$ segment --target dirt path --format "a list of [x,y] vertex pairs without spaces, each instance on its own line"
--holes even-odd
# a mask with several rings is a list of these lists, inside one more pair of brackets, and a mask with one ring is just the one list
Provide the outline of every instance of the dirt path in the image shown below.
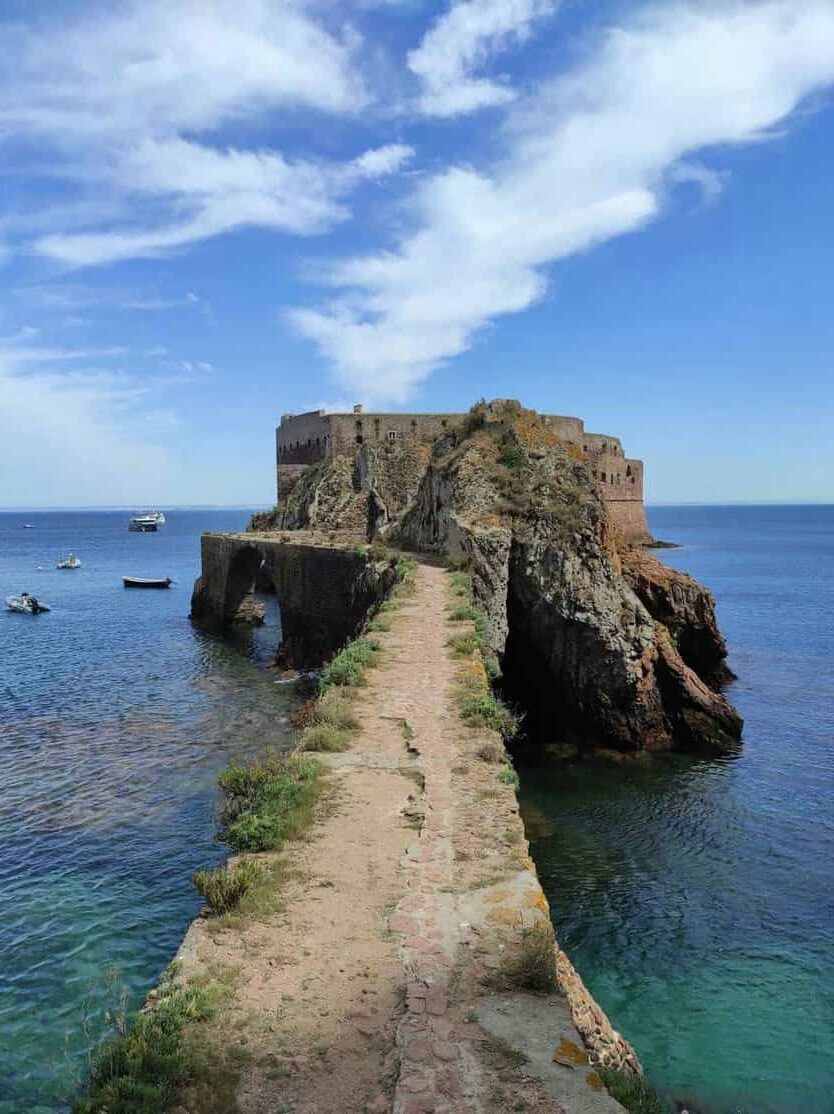
[[[514,791],[497,779],[496,767],[478,758],[479,735],[461,725],[454,700],[455,670],[447,644],[450,635],[448,575],[440,568],[420,566],[414,595],[391,614],[391,630],[378,635],[384,654],[355,703],[361,728],[350,751],[329,757],[328,791],[310,837],[284,852],[289,874],[282,886],[279,910],[255,922],[220,930],[201,919],[192,927],[182,953],[187,969],[234,981],[235,995],[214,1028],[238,1063],[237,1103],[241,1114],[410,1114],[564,1110],[548,1091],[521,1069],[525,1058],[490,1038],[475,1017],[485,978],[501,966],[505,943],[548,912],[529,862]],[[182,1110],[202,1114],[205,1108],[186,1099]]]

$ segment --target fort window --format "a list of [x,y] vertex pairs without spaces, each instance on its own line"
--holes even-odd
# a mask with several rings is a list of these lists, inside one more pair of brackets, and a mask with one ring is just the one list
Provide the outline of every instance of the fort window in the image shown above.
[[356,424],[356,432],[361,434],[362,430],[362,421],[357,419]]
[[398,435],[396,430],[389,430],[387,434],[387,438],[389,442],[395,442]]
[[447,428],[447,420],[445,419],[441,419],[441,426],[443,429]]
[[357,433],[355,438],[356,444],[360,445],[363,444],[363,436],[361,433]]
[[601,476],[601,480],[604,484],[606,481],[606,473],[602,471]]
[[630,465],[628,465],[626,471],[626,477],[631,477],[632,475],[632,470]]
[[411,421],[411,432],[416,435],[417,429],[417,421],[413,418]]
[[379,441],[380,431],[380,419],[374,419],[374,431],[375,439]]

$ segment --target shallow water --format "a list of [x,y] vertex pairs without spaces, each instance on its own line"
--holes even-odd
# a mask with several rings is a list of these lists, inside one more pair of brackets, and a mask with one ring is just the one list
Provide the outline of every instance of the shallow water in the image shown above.
[[[288,718],[296,699],[293,687],[279,684],[263,666],[279,635],[274,604],[268,626],[226,641],[194,630],[188,619],[190,592],[199,568],[199,535],[202,530],[241,529],[246,512],[173,512],[158,534],[129,534],[126,513],[0,514],[0,597],[26,589],[53,606],[51,613],[34,617],[0,611],[0,1001],[0,1113],[56,1111],[72,1090],[85,1045],[100,1031],[99,1009],[123,985],[136,1005],[172,957],[200,902],[188,879],[194,869],[220,861],[224,851],[214,842],[217,774],[230,759],[289,744]],[[169,591],[125,591],[120,579],[124,575],[174,577]],[[55,570],[57,559],[71,547],[84,563],[76,572]],[[83,1032],[85,1015],[91,1017],[89,1038]]]
[[658,553],[661,559],[707,583],[717,597],[719,621],[730,645],[730,663],[740,678],[727,693],[745,718],[743,754],[736,759],[712,760],[672,757],[642,764],[521,770],[523,799],[534,854],[561,942],[617,1028],[633,1041],[651,1079],[707,1114],[830,1114],[834,1109],[834,647],[834,507],[657,508],[649,512],[652,532],[686,547]]

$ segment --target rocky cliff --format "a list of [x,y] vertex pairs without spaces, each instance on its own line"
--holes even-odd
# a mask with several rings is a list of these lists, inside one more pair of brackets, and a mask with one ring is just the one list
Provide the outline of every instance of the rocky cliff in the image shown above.
[[528,709],[528,731],[540,739],[581,748],[603,747],[626,751],[678,748],[726,751],[735,747],[741,735],[741,718],[714,686],[730,675],[724,663],[726,647],[715,622],[714,603],[708,591],[691,578],[667,569],[647,554],[627,546],[610,521],[587,465],[573,447],[560,442],[534,414],[509,401],[477,406],[461,429],[438,442],[409,508],[385,533],[400,544],[441,554],[465,554],[471,563],[475,595],[486,613],[488,642],[501,664],[506,692]]
[[425,444],[406,442],[396,447],[363,445],[358,447],[353,455],[336,455],[308,468],[272,512],[254,514],[249,525],[249,530],[339,530],[363,534],[370,539],[390,524],[415,495],[429,459],[430,451]]

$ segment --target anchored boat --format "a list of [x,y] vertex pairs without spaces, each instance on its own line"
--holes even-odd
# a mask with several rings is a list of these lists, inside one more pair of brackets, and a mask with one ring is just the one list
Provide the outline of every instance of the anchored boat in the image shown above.
[[81,567],[82,563],[80,559],[71,552],[66,557],[61,559],[56,567],[59,569],[77,569]]
[[155,517],[148,515],[141,515],[132,517],[129,523],[129,530],[133,532],[157,532],[159,523]]
[[123,579],[123,584],[125,588],[165,589],[169,587],[172,582],[171,578],[147,578],[131,577],[125,576]]
[[8,610],[14,611],[20,613],[36,615],[43,612],[49,612],[51,608],[26,592],[24,592],[17,596],[10,596],[6,598],[5,603]]

